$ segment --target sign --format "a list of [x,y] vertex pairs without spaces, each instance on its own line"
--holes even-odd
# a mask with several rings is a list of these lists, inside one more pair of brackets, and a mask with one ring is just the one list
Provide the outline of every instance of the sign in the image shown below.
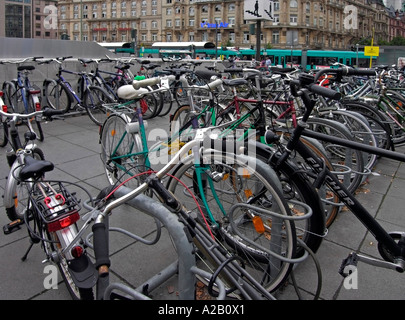
[[200,24],[201,28],[227,28],[229,25],[230,24],[226,22],[214,23],[203,22]]
[[367,56],[379,56],[379,47],[373,46],[365,46],[364,49],[364,55]]
[[264,0],[244,0],[244,20],[266,20],[273,21],[274,19],[274,1]]

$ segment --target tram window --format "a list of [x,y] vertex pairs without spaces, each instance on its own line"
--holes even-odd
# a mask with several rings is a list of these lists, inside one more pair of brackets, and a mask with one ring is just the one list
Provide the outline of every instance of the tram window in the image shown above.
[[350,58],[346,58],[346,62],[345,65],[350,66],[351,66]]
[[317,65],[323,65],[323,58],[321,57],[308,57],[308,64]]

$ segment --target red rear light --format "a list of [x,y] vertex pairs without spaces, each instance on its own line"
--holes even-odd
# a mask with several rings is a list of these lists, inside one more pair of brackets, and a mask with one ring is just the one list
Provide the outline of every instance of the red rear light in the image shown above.
[[41,106],[39,102],[38,101],[35,105],[36,111],[40,111],[41,110]]
[[3,91],[0,91],[0,97],[3,97]]
[[48,224],[48,231],[50,232],[54,232],[68,227],[73,224],[80,219],[80,215],[79,215],[78,211],[74,211],[72,214],[66,217],[64,217],[56,221],[54,221]]
[[7,108],[8,110],[7,105],[2,105],[2,111],[6,113],[7,113]]
[[84,251],[83,247],[79,246],[75,246],[71,249],[71,253],[74,258],[78,258],[82,255]]

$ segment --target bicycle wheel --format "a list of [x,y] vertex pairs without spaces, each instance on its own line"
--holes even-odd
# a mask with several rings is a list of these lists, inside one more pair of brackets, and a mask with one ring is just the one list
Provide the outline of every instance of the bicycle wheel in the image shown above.
[[4,99],[3,99],[8,108],[9,112],[13,113],[17,113],[17,109],[16,92],[16,88],[14,83],[10,81],[7,81],[3,83],[2,90],[4,95]]
[[[113,185],[123,182],[129,178],[134,177],[138,174],[146,171],[145,165],[145,154],[140,152],[142,149],[142,143],[139,134],[127,132],[126,127],[130,120],[128,116],[123,115],[119,116],[114,114],[107,119],[102,128],[101,135],[101,157],[107,178],[110,184]],[[138,180],[143,178],[141,175],[138,179],[134,178],[124,184],[128,187],[138,186]]]
[[[373,132],[369,126],[367,121],[365,117],[360,114],[353,111],[345,110],[334,110],[329,113],[329,117],[331,117],[336,121],[345,125],[350,131],[353,135],[355,141],[370,146],[377,147],[378,145],[377,140]],[[364,166],[365,170],[372,170],[377,160],[377,156],[374,154],[363,152],[363,156]]]
[[69,111],[72,103],[72,98],[69,90],[64,83],[55,81],[45,80],[44,83],[44,94],[47,105],[52,109]]
[[7,121],[0,121],[0,147],[5,147],[8,143],[8,125]]
[[[326,228],[326,218],[330,219],[331,215],[336,215],[338,210],[337,206],[332,210],[328,211],[321,201],[321,191],[316,191],[306,174],[302,172],[301,168],[292,161],[289,160],[284,162],[276,169],[272,167],[276,171],[281,183],[284,197],[288,200],[297,200],[306,203],[313,211],[311,217],[300,222],[295,221],[295,225],[297,236],[304,241],[307,246],[315,253],[321,245]],[[269,146],[258,142],[254,142],[255,153],[257,158],[270,165],[270,160],[276,150]],[[303,248],[298,246],[297,251],[298,257],[302,252]],[[247,150],[251,147],[251,142],[245,149]]]
[[[29,197],[28,190],[28,185],[32,182],[28,181],[18,181],[14,179],[13,181],[9,178],[6,185],[6,188],[11,188],[5,192],[5,198],[8,194],[13,199],[5,199],[4,202],[13,203],[12,207],[6,207],[6,213],[8,217],[12,222],[18,219],[24,219],[24,215],[27,209],[28,201]],[[32,149],[32,156],[36,159],[41,160],[46,159],[42,150],[36,147],[37,148]],[[10,175],[14,174],[14,170],[18,169],[19,171],[20,166],[16,167],[12,166],[11,170]]]
[[[205,226],[206,219],[213,233],[219,238],[231,253],[239,255],[243,260],[246,268],[252,276],[261,281],[263,286],[269,291],[275,290],[286,281],[293,264],[285,260],[295,257],[296,241],[294,222],[280,217],[289,217],[291,212],[281,192],[281,188],[276,175],[271,174],[268,166],[259,161],[255,161],[255,168],[248,164],[248,158],[225,154],[212,153],[203,155],[211,164],[205,168],[199,182],[194,164],[186,161],[177,166],[167,184],[168,189],[180,200],[187,209],[198,213],[198,221]],[[281,215],[276,218],[270,211]],[[199,212],[195,199],[201,208]],[[203,193],[207,201],[203,200]],[[191,197],[192,192],[196,198]],[[193,172],[192,178],[189,172]]]
[[150,119],[156,116],[159,106],[160,102],[157,100],[155,95],[153,94],[146,94],[141,100],[140,98],[140,102],[142,109],[142,113],[143,119]]
[[99,87],[91,86],[85,91],[83,99],[83,104],[90,118],[93,122],[99,126],[102,126],[104,122],[107,118],[109,114],[103,106],[105,104],[113,103],[114,99],[103,89]]
[[[36,120],[34,117],[28,120],[29,121],[31,122],[31,124],[35,123],[37,130],[35,131],[37,138],[37,140],[42,141],[40,142],[44,141],[44,134],[42,128],[41,122]],[[29,108],[28,106],[29,112],[30,113],[35,112],[37,107],[36,104],[41,102],[38,100],[38,96],[29,94],[28,98],[28,102]]]
[[[338,175],[339,179],[343,182],[350,192],[354,192],[362,182],[364,174],[367,174],[364,167],[363,153],[361,151],[320,140],[325,150],[328,157],[334,168],[334,172]],[[308,119],[307,123],[311,130],[350,141],[354,140],[353,134],[342,124],[333,120],[313,117]]]

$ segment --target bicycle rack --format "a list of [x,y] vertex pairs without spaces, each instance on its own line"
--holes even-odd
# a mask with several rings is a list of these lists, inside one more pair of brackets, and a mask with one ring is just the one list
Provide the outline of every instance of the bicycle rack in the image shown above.
[[[160,238],[160,229],[163,224],[170,234],[178,255],[178,259],[166,267],[158,273],[134,289],[121,283],[104,284],[106,287],[103,291],[103,299],[110,299],[113,291],[120,291],[134,299],[147,300],[151,299],[146,295],[161,285],[176,274],[178,278],[178,296],[180,300],[190,300],[195,299],[195,289],[196,275],[210,279],[213,275],[196,267],[196,261],[194,253],[194,247],[185,231],[185,226],[179,221],[177,216],[171,212],[159,202],[142,194],[128,201],[126,204],[154,218],[158,229],[155,239],[151,240],[147,240],[126,230],[119,228],[109,228],[110,231],[114,231],[122,233],[147,245],[153,245],[157,243]],[[225,299],[225,285],[217,278],[215,284],[219,292],[217,299]],[[123,186],[118,189],[115,193],[116,197],[122,197],[133,190]],[[92,234],[91,232],[85,239],[86,244],[91,248],[93,247],[90,241]],[[83,205],[90,209],[88,203]]]

